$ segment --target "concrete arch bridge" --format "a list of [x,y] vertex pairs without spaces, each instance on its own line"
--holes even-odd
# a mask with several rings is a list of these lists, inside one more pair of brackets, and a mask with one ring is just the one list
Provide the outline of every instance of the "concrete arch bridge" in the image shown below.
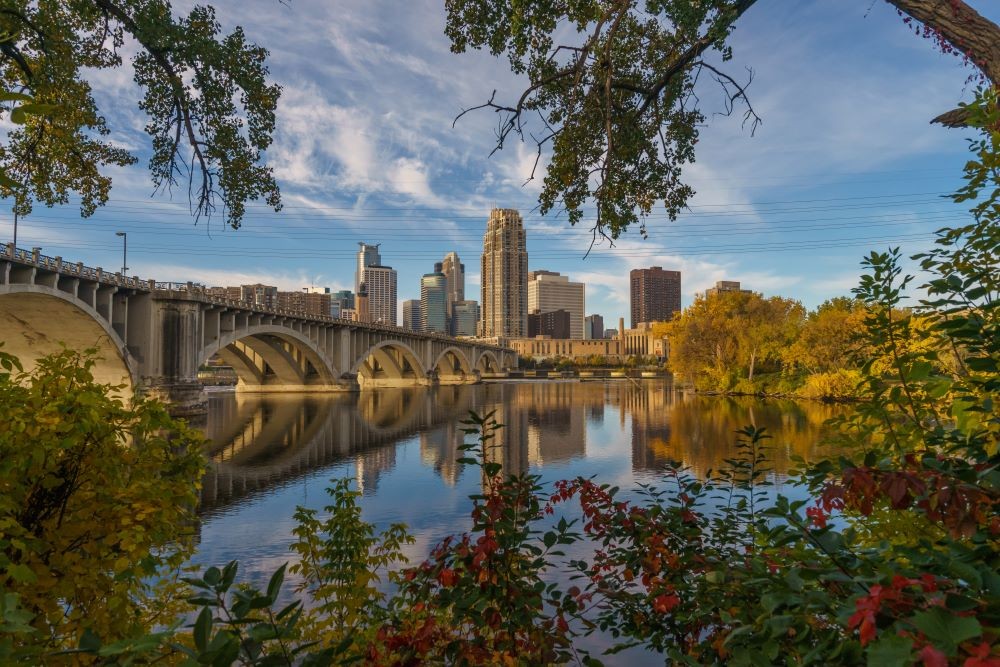
[[512,349],[439,335],[414,333],[394,326],[356,322],[261,307],[208,295],[204,287],[193,283],[165,283],[125,276],[42,255],[37,248],[30,252],[8,245],[0,247],[0,348],[21,358],[28,368],[36,359],[65,345],[76,349],[97,348],[100,359],[94,374],[102,382],[128,385],[172,402],[179,413],[203,411],[206,399],[196,373],[213,355],[220,357],[238,373],[238,392],[332,392],[378,387],[476,383],[483,376],[517,367],[517,355]]

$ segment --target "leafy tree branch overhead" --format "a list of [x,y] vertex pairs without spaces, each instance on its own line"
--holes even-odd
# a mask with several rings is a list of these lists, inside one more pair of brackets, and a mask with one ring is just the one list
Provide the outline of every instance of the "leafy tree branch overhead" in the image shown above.
[[[572,225],[583,221],[588,203],[595,208],[594,234],[615,240],[634,223],[645,233],[645,219],[660,203],[672,220],[683,210],[695,191],[682,179],[683,166],[694,161],[696,145],[706,112],[698,93],[701,79],[713,81],[720,87],[722,108],[711,111],[738,115],[751,134],[761,121],[747,92],[754,72],[731,72],[725,67],[733,55],[728,41],[740,18],[754,7],[756,0],[557,0],[541,4],[509,0],[445,0],[448,13],[446,31],[456,53],[479,48],[507,58],[514,73],[526,76],[529,84],[519,92],[495,91],[485,103],[465,110],[458,118],[473,110],[490,109],[498,115],[495,150],[501,150],[511,139],[530,140],[538,151],[531,179],[538,175],[544,158],[548,158],[539,201],[541,213],[562,209]],[[994,87],[1000,86],[1000,28],[961,0],[887,0],[908,23],[946,52],[960,55]],[[934,119],[949,126],[965,126],[968,113],[961,108]]]
[[0,185],[0,194],[14,197],[17,212],[29,213],[35,201],[50,205],[67,203],[72,193],[78,194],[85,217],[107,201],[111,183],[106,167],[132,165],[137,159],[109,138],[111,129],[94,99],[89,78],[93,71],[121,67],[125,44],[135,45],[134,78],[143,93],[140,107],[147,117],[146,130],[153,142],[149,168],[157,191],[186,186],[195,218],[221,211],[228,225],[239,227],[248,201],[262,200],[278,211],[281,197],[271,169],[264,163],[263,154],[271,142],[280,87],[268,81],[267,50],[248,42],[240,27],[224,36],[212,6],[197,6],[185,17],[175,17],[167,0],[72,0],[40,3],[23,0],[0,0],[0,33],[8,37],[0,46],[0,68],[5,90],[29,95],[39,104],[52,105],[54,112],[29,116],[23,124],[9,131],[7,143],[0,147],[0,170],[13,181]]

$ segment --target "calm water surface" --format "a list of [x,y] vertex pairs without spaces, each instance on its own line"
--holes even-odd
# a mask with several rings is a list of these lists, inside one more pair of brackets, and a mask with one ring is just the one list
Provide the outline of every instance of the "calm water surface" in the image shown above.
[[274,569],[292,559],[289,551],[295,506],[323,507],[329,478],[352,477],[362,491],[363,518],[380,526],[403,521],[417,541],[407,549],[411,560],[421,560],[440,539],[470,527],[468,494],[479,491],[480,473],[458,463],[462,424],[471,409],[482,414],[493,410],[504,427],[497,440],[506,470],[539,472],[545,481],[591,475],[625,489],[657,481],[667,460],[680,461],[700,476],[734,454],[734,430],[752,423],[773,433],[771,458],[775,481],[780,484],[793,456],[812,458],[822,454],[821,424],[839,409],[818,403],[683,395],[675,393],[667,382],[618,380],[605,382],[539,381],[391,390],[328,396],[260,396],[219,393],[211,397],[205,431],[212,441],[210,469],[203,482],[199,549],[194,562],[205,566],[239,559],[243,578],[263,586]]

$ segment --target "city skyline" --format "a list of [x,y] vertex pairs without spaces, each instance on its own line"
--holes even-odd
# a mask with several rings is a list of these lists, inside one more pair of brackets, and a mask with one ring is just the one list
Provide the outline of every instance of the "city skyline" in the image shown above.
[[[927,124],[927,120],[972,92],[960,60],[928,49],[887,6],[867,2],[762,4],[742,21],[733,36],[735,72],[752,65],[756,77],[748,92],[765,121],[752,138],[736,118],[711,117],[699,143],[698,161],[684,170],[698,194],[678,221],[672,223],[655,210],[645,242],[635,229],[619,239],[614,250],[600,243],[584,261],[591,239],[592,215],[572,229],[561,216],[535,211],[538,179],[527,183],[534,157],[532,147],[514,142],[490,159],[493,118],[469,113],[453,130],[450,122],[463,108],[483,102],[493,88],[514,91],[518,82],[488,54],[451,55],[442,32],[443,11],[437,3],[343,2],[334,9],[310,0],[287,6],[265,0],[248,0],[245,13],[219,15],[225,30],[238,20],[250,38],[271,49],[270,70],[284,91],[278,110],[275,142],[269,152],[286,207],[278,215],[252,203],[242,230],[222,232],[217,218],[194,225],[183,190],[155,195],[142,166],[117,170],[108,205],[83,222],[75,205],[37,209],[19,221],[19,245],[110,269],[121,265],[121,241],[114,231],[128,232],[130,273],[163,281],[196,281],[209,285],[262,283],[290,292],[312,284],[354,290],[351,263],[358,239],[383,240],[382,252],[399,274],[398,301],[419,297],[419,278],[448,249],[467,259],[466,294],[476,294],[481,279],[475,262],[484,213],[494,204],[520,209],[526,223],[532,267],[561,272],[587,284],[588,313],[602,313],[607,323],[629,315],[624,299],[629,269],[659,265],[684,272],[683,306],[720,280],[740,281],[758,291],[797,298],[810,308],[855,286],[862,255],[898,243],[906,255],[929,246],[928,232],[964,215],[965,209],[939,197],[958,186],[967,151],[955,131]],[[146,162],[148,142],[134,104],[129,65],[95,79],[94,94],[108,114],[113,139]],[[289,43],[283,36],[306,15],[329,26],[304,42]],[[861,110],[837,93],[848,89],[867,102]],[[0,234],[10,239],[13,220],[0,213]],[[996,20],[1000,8],[982,6],[983,13]],[[395,95],[376,94],[380,85],[394,87]]]

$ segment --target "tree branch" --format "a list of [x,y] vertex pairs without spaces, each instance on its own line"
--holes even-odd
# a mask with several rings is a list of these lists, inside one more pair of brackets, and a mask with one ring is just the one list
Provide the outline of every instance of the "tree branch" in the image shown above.
[[[962,0],[885,0],[900,12],[920,22],[934,33],[936,37],[963,54],[968,61],[980,70],[995,88],[1000,88],[1000,26],[984,17]],[[963,127],[967,126],[968,112],[964,109],[954,109],[936,117],[930,122],[952,127]]]
[[[645,112],[653,101],[659,97],[663,90],[677,74],[683,71],[696,60],[717,40],[718,36],[706,33],[674,61],[669,66],[654,83],[642,106],[638,109],[640,114]],[[741,0],[733,7],[734,21],[744,14],[757,0]]]

